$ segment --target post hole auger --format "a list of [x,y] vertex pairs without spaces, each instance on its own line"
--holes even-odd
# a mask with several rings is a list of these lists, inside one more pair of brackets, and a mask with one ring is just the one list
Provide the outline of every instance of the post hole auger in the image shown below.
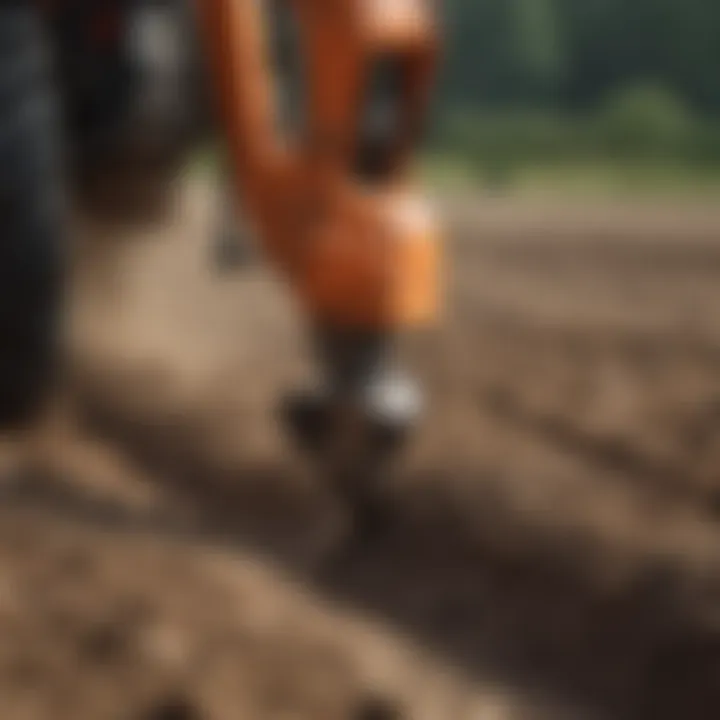
[[322,388],[287,399],[284,415],[296,437],[323,462],[345,491],[360,492],[381,464],[394,453],[420,414],[420,392],[393,360],[395,338],[434,322],[439,306],[439,228],[428,205],[413,186],[411,162],[428,112],[438,54],[438,23],[432,0],[275,0],[293,19],[297,32],[303,89],[301,126],[291,133],[281,131],[267,34],[270,0],[196,0],[234,177],[236,191],[270,261],[283,273],[310,323],[321,371]]

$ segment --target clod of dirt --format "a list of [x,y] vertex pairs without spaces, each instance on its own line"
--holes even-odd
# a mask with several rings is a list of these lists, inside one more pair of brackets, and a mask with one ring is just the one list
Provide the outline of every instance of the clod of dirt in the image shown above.
[[122,655],[127,647],[126,637],[122,629],[110,624],[105,625],[99,625],[91,630],[83,639],[82,648],[85,655],[91,660],[104,663],[111,662]]
[[203,720],[203,715],[193,702],[187,698],[183,697],[171,697],[165,699],[150,709],[147,713],[142,716],[141,720]]
[[112,623],[102,623],[91,629],[82,640],[82,650],[84,655],[93,662],[104,663],[111,663],[124,654],[128,646],[128,637],[124,628]]
[[399,703],[391,699],[371,696],[361,699],[356,708],[352,716],[352,720],[403,720],[405,714]]

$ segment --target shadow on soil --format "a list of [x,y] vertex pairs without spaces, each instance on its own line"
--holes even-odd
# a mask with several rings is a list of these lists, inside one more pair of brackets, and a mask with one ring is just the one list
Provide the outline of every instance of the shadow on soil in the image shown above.
[[116,445],[195,512],[191,522],[128,510],[116,504],[94,501],[41,479],[8,491],[6,502],[48,506],[78,520],[126,531],[172,535],[191,541],[248,549],[270,557],[317,591],[380,617],[473,676],[512,684],[523,690],[573,704],[587,714],[626,720],[707,720],[720,716],[720,632],[713,633],[686,594],[682,577],[661,560],[629,582],[609,586],[595,575],[592,550],[573,538],[531,535],[515,510],[481,483],[471,503],[480,510],[474,521],[464,519],[461,506],[468,500],[449,498],[441,478],[412,478],[414,492],[398,491],[386,498],[387,519],[380,536],[356,549],[331,571],[299,552],[307,532],[328,510],[321,490],[301,486],[291,466],[222,468],[187,441],[192,432],[180,425],[146,426],[108,411],[92,396],[84,400],[84,414],[94,431]]

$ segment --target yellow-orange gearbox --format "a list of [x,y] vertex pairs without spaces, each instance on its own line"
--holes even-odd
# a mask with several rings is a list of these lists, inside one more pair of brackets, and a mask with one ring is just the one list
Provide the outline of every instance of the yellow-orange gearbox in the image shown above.
[[267,39],[268,0],[197,0],[242,203],[272,259],[285,273],[314,320],[344,327],[379,330],[421,324],[433,319],[438,301],[438,229],[429,207],[410,189],[409,161],[421,131],[434,78],[438,42],[433,0],[273,0],[292,13],[298,33],[300,69],[304,87],[302,124],[292,133],[279,131],[275,101],[275,86]]

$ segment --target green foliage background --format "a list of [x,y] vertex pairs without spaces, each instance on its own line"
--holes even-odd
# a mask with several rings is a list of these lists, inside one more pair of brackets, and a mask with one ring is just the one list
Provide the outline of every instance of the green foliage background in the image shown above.
[[469,164],[491,183],[506,183],[523,168],[552,165],[674,167],[704,173],[720,168],[720,2],[716,0],[443,0],[441,6],[444,58],[434,119],[431,148],[439,154]]
[[700,113],[720,112],[720,4],[715,0],[444,0],[441,5],[446,52],[444,95],[449,102],[479,106],[539,104],[574,109],[593,107],[622,85],[659,84]]

